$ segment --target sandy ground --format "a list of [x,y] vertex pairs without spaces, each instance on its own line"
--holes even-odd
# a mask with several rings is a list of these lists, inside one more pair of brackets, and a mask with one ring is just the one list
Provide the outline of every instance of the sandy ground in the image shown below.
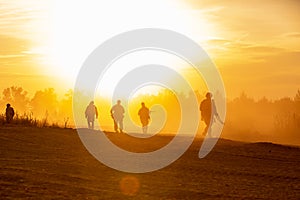
[[[202,141],[198,138],[181,158],[169,166],[161,170],[143,174],[133,174],[116,171],[102,164],[90,155],[82,144],[77,134],[76,130],[66,129],[15,127],[0,127],[0,193],[1,199],[300,199],[300,148],[266,143],[244,143],[221,139],[211,153],[203,159],[198,159],[198,152]],[[141,141],[133,141],[128,137],[107,133],[113,142],[124,148],[139,152],[156,149],[168,143],[172,138],[167,136],[153,138],[151,142]]]

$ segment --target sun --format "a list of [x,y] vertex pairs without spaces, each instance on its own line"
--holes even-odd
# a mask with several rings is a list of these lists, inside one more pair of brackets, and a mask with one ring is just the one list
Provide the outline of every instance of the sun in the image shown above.
[[[97,93],[105,96],[110,98],[114,95],[114,90],[118,87],[119,81],[123,78],[127,76],[131,73],[135,74],[135,70],[139,68],[147,65],[152,66],[158,65],[167,67],[175,71],[183,76],[184,69],[188,67],[192,67],[186,61],[179,57],[173,54],[164,51],[156,50],[140,50],[138,51],[132,52],[118,59],[112,63],[102,76],[98,84]],[[146,91],[150,94],[157,93],[159,88],[158,85],[151,83],[145,85],[141,85],[136,88],[139,92],[147,93]],[[158,74],[155,76],[163,76],[163,80],[172,80],[174,77],[170,74]],[[181,85],[176,85],[177,91],[184,91],[186,88],[181,87]],[[144,77],[146,74],[138,74],[134,76],[135,78]],[[139,94],[134,92],[130,95],[135,96]],[[144,86],[148,90],[142,90]],[[123,97],[120,93],[119,99]],[[150,76],[150,74],[147,75]],[[153,87],[150,86],[153,85]]]
[[[52,16],[51,20],[52,32],[51,42],[49,40],[48,67],[48,71],[58,77],[62,78],[70,84],[74,84],[78,73],[83,63],[90,53],[98,46],[106,40],[120,33],[140,28],[160,28],[173,30],[183,34],[197,41],[202,37],[208,37],[210,30],[209,24],[194,11],[188,10],[183,1],[168,0],[160,1],[162,0],[142,1],[138,0],[120,1],[113,0],[111,1],[92,0],[86,1],[57,1],[52,2],[51,10]],[[200,27],[203,31],[201,32],[197,31]],[[157,64],[161,60],[155,60]]]

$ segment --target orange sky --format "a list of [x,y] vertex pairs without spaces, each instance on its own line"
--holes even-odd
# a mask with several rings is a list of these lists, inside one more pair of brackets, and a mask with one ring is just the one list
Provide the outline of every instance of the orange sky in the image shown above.
[[156,0],[148,2],[134,0],[124,1],[74,1],[0,0],[0,90],[13,85],[20,86],[31,92],[48,87],[55,87],[58,92],[63,92],[72,87],[77,73],[83,61],[93,49],[107,39],[119,33],[136,28],[154,27],[170,29],[183,33],[204,47],[216,64],[222,75],[228,97],[232,98],[239,95],[243,91],[254,97],[260,97],[279,98],[285,96],[293,97],[300,86],[300,3],[296,0],[261,1],[257,0],[247,2],[240,0],[225,1],[221,0],[190,0],[186,1]]

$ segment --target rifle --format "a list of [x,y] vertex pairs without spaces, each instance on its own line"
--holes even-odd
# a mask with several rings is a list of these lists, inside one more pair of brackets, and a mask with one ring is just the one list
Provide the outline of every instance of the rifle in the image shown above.
[[216,115],[217,122],[218,121],[222,124],[224,125],[226,123],[222,121],[218,113]]
[[152,114],[150,113],[154,112],[156,111],[149,110],[149,114]]

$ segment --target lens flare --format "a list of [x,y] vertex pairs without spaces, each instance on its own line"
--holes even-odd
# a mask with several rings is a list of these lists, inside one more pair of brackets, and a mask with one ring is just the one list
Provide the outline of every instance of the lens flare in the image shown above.
[[119,186],[122,193],[127,196],[135,196],[138,192],[140,188],[140,183],[138,179],[136,177],[132,176],[124,176],[120,181]]

